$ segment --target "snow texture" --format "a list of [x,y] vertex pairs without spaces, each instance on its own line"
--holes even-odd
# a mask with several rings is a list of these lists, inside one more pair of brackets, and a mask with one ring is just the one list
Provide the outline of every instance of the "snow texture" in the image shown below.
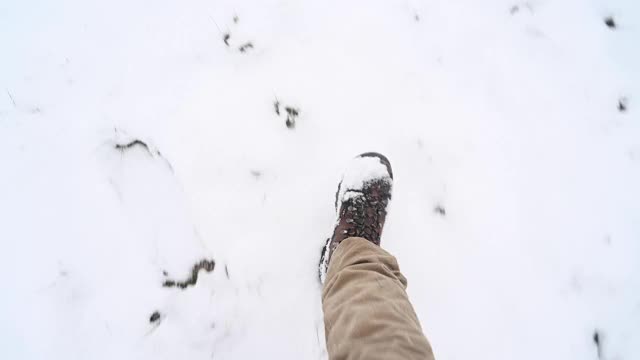
[[[512,0],[346,1],[236,0],[140,1],[25,0],[0,2],[0,164],[0,273],[3,277],[0,301],[0,359],[324,359],[326,355],[317,266],[321,248],[333,229],[335,190],[343,168],[354,155],[376,150],[390,158],[394,171],[394,194],[382,242],[397,258],[409,282],[408,293],[438,359],[640,360],[640,4],[631,0]],[[165,288],[166,281],[186,281],[198,272],[196,284]]]
[[341,202],[361,193],[355,192],[351,192],[348,190],[361,190],[366,183],[371,181],[374,179],[381,179],[391,182],[390,175],[385,165],[380,160],[378,157],[365,156],[367,157],[357,157],[350,161],[346,168],[340,183],[339,194],[338,192],[337,199]]

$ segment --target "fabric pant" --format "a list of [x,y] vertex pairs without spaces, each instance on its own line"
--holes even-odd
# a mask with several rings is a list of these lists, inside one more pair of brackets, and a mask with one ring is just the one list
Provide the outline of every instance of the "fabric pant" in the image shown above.
[[405,277],[401,274],[396,259],[383,249],[362,238],[348,238],[341,242],[332,255],[322,294],[322,300],[325,319],[325,329],[329,360],[359,360],[434,359],[431,347],[423,333],[417,317],[405,291],[407,284]]

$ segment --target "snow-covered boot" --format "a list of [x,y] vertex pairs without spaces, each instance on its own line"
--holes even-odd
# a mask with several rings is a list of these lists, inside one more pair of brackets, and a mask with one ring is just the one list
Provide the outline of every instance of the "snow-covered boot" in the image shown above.
[[342,180],[339,184],[335,202],[337,217],[336,225],[332,237],[328,239],[321,255],[319,269],[321,282],[324,283],[332,253],[343,240],[352,237],[360,237],[380,246],[380,239],[387,213],[387,206],[391,197],[393,178],[391,166],[387,158],[379,153],[370,152],[362,154],[353,159],[343,176]]

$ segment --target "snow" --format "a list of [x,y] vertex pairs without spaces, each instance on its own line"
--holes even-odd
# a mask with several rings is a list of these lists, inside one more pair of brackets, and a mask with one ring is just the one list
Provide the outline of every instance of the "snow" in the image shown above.
[[350,192],[348,191],[362,189],[365,184],[375,179],[381,179],[391,181],[390,175],[385,165],[380,160],[378,157],[366,156],[364,157],[356,157],[349,162],[345,169],[341,179],[340,184],[338,199],[345,200],[358,193]]
[[345,168],[341,182],[342,186],[346,191],[350,189],[362,189],[363,185],[374,179],[390,179],[390,176],[385,165],[381,161],[378,157],[370,156],[358,156],[351,160]]
[[[394,172],[394,195],[382,243],[397,258],[409,283],[408,292],[438,359],[589,359],[624,360],[640,358],[640,113],[638,109],[640,5],[630,0],[435,1],[325,1],[249,0],[130,1],[29,0],[0,3],[0,164],[0,221],[2,292],[0,299],[0,359],[243,359],[254,358],[313,359],[326,357],[317,267],[321,248],[333,229],[335,188],[345,166],[358,153],[378,150],[390,159]],[[196,285],[183,290],[161,286],[166,279],[186,280],[194,264],[204,259],[216,260],[214,272],[201,271]],[[293,127],[286,127],[287,106],[298,113]],[[615,29],[604,24],[607,16],[615,19]],[[145,144],[119,148],[137,139]],[[161,319],[149,322],[156,310]]]

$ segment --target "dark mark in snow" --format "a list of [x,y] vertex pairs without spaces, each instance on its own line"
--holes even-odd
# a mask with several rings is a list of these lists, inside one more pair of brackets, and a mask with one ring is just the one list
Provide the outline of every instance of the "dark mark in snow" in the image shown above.
[[338,199],[340,188],[342,184],[342,181],[340,181],[337,188],[335,193],[334,204],[334,208],[338,209],[337,208],[338,204]]
[[[139,139],[135,139],[127,143],[115,143],[114,148],[122,152],[122,153],[135,147],[139,147],[144,148],[149,155],[153,157],[155,153],[158,156],[164,160],[171,171],[173,172],[173,168],[171,164],[162,154],[159,150],[153,150],[149,147],[147,143]],[[116,128],[116,132],[118,131]]]
[[250,172],[251,174],[254,178],[258,179],[262,176],[262,172],[258,170],[252,170]]
[[276,101],[274,103],[274,108],[275,112],[279,117],[280,113],[280,103],[276,98]]
[[285,107],[285,111],[287,112],[287,117],[286,124],[287,128],[291,129],[295,128],[296,123],[296,119],[299,115],[299,109],[291,107]]
[[[327,248],[326,244],[328,244],[330,240],[330,238],[327,238],[324,243],[325,245],[322,246],[320,250],[320,259],[324,259]],[[322,280],[322,267],[318,267],[318,280],[321,284]],[[340,184],[338,187],[339,190],[340,186]]]
[[594,334],[593,335],[593,342],[594,342],[596,346],[598,359],[602,359],[602,337],[598,330],[595,330]]
[[[139,139],[135,139],[127,143],[116,143],[114,146],[115,149],[124,152],[138,146],[145,149],[149,155],[153,156],[153,153],[147,143]],[[156,150],[154,153],[165,160],[173,172],[171,164],[163,157],[160,151]]]
[[298,109],[287,106],[288,107],[284,108],[287,112],[288,115],[289,113],[289,116],[298,116]]
[[530,12],[528,13],[533,13],[533,6],[528,2],[526,2],[520,5],[514,5],[509,9],[509,13],[512,15],[514,15],[524,8]]
[[225,274],[228,280],[229,278],[230,280],[230,277],[227,265],[225,265]]
[[414,15],[414,20],[417,22],[421,21],[420,20],[420,16],[417,14]]
[[438,205],[434,208],[434,212],[440,215],[444,216],[446,215],[446,211],[444,207],[440,205]]
[[215,267],[215,260],[201,260],[192,267],[191,273],[190,277],[186,280],[181,282],[173,280],[167,280],[163,283],[163,287],[171,288],[176,287],[183,289],[187,288],[188,286],[192,286],[196,284],[198,278],[198,274],[200,270],[204,270],[207,272],[212,272]]
[[115,149],[116,149],[123,152],[126,150],[139,146],[143,148],[151,155],[152,155],[148,145],[143,141],[138,139],[134,139],[128,143],[124,143],[124,144],[117,143],[114,145]]
[[229,43],[230,35],[229,33],[225,33],[223,36],[223,40],[224,42],[227,47],[230,46]]
[[285,123],[287,127],[287,128],[292,129],[295,127],[295,121],[293,121],[290,119],[288,117]]
[[620,98],[618,104],[618,108],[619,112],[623,113],[627,111],[628,104],[627,106],[628,101],[626,97],[622,97],[624,98]]
[[604,23],[611,29],[615,29],[617,26],[615,21],[612,16],[609,16],[604,19]]
[[233,22],[237,24],[239,22],[239,18],[237,15],[233,17]]
[[[286,112],[286,120],[285,125],[286,123],[287,128],[291,129],[295,128],[296,124],[296,120],[299,115],[300,111],[298,108],[291,106],[284,106],[284,112]],[[281,102],[276,98],[273,104],[274,108],[274,112],[279,116],[282,114],[281,107]]]
[[9,91],[8,88],[6,91],[12,103],[14,108],[18,107],[17,106],[15,101],[12,95]]
[[239,47],[239,51],[243,53],[247,51],[249,49],[253,49],[254,47],[252,43],[251,42],[247,42],[247,43]]
[[168,276],[168,272],[165,270],[162,271],[163,276]]
[[152,313],[149,319],[150,324],[151,323],[154,323],[160,320],[161,316],[159,312],[157,311],[156,311]]

